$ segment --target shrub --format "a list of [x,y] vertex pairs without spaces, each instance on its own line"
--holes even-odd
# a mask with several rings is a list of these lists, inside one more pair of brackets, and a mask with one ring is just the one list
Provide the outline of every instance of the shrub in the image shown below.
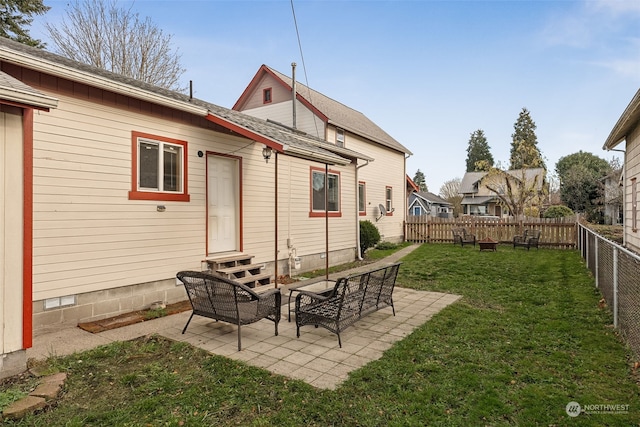
[[392,250],[397,248],[398,246],[397,244],[390,242],[384,241],[377,244],[376,249],[381,250]]
[[376,226],[369,220],[360,221],[360,246],[361,254],[364,254],[366,250],[374,246],[380,242],[380,234]]
[[569,207],[562,205],[555,205],[550,207],[544,212],[543,217],[546,218],[559,218],[573,215],[574,213]]

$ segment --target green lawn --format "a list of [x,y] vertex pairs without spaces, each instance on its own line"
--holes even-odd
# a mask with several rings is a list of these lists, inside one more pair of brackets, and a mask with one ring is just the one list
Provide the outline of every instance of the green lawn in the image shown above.
[[[465,298],[448,307],[386,352],[382,358],[352,373],[349,379],[335,391],[317,390],[307,384],[201,351],[183,343],[175,343],[156,337],[115,344],[67,357],[50,359],[46,363],[69,374],[66,391],[56,406],[14,425],[45,426],[217,426],[221,425],[290,426],[417,426],[421,425],[448,426],[627,426],[640,424],[640,395],[631,355],[615,334],[610,313],[598,307],[599,295],[577,252],[544,249],[528,251],[501,246],[497,252],[479,252],[477,248],[435,244],[422,246],[404,259],[398,281],[404,287],[461,294]],[[566,407],[571,400],[594,411],[597,405],[629,405],[627,414],[581,414],[575,418],[567,416]]]

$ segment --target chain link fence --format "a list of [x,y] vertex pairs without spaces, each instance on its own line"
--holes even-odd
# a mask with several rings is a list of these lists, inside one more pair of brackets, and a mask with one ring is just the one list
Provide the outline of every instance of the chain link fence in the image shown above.
[[636,356],[640,356],[640,256],[619,245],[604,238],[579,223],[579,248],[583,257],[586,261],[588,267],[596,279],[596,285],[600,290],[607,304],[613,310],[614,324]]

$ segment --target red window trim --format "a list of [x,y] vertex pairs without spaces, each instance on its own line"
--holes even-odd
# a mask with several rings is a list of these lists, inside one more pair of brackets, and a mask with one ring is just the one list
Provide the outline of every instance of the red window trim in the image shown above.
[[[263,104],[268,104],[272,102],[273,100],[273,92],[271,87],[267,88],[264,88],[263,91]],[[267,97],[267,93],[268,95],[268,100]]]
[[[393,187],[391,186],[385,186],[385,208],[387,208],[387,211],[386,216],[393,216],[393,210],[392,212],[393,206]],[[386,206],[387,204],[387,189],[391,189],[391,206]]]
[[366,216],[366,182],[364,181],[359,181],[358,184],[358,197],[359,195],[359,191],[360,185],[361,183],[364,187],[363,198],[364,211],[360,211],[360,206],[358,206],[359,217],[360,216]]
[[310,204],[309,207],[309,218],[320,217],[324,218],[325,216],[332,217],[341,217],[342,215],[341,208],[342,210],[341,192],[341,188],[342,184],[341,179],[341,172],[329,169],[328,172],[329,174],[333,174],[338,176],[339,189],[339,198],[340,196],[339,205],[339,211],[329,211],[328,213],[324,211],[313,211],[313,172],[316,171],[325,174],[325,168],[313,167],[313,165],[310,169],[310,183],[309,190],[310,188],[309,199]]
[[[143,200],[166,201],[189,202],[191,197],[188,193],[188,165],[187,142],[179,140],[150,134],[134,131],[132,131],[132,170],[131,189],[128,196],[129,200]],[[141,191],[138,190],[137,176],[138,174],[138,138],[145,138],[153,140],[175,144],[183,147],[183,193],[178,193],[153,192]]]

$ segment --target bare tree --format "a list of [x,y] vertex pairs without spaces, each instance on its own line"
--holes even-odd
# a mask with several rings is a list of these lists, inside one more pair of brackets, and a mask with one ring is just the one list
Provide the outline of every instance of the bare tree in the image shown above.
[[66,16],[58,27],[46,23],[46,27],[57,51],[66,57],[171,90],[185,90],[179,84],[179,79],[185,71],[181,66],[179,53],[171,47],[172,36],[166,34],[147,18],[142,20],[138,13],[134,13],[131,7],[127,9],[117,7],[117,0],[89,0],[82,2],[76,0],[69,5]]
[[462,203],[463,195],[459,193],[461,182],[461,178],[455,178],[445,182],[441,187],[439,191],[439,195],[453,205],[454,213],[455,218],[462,213]]

